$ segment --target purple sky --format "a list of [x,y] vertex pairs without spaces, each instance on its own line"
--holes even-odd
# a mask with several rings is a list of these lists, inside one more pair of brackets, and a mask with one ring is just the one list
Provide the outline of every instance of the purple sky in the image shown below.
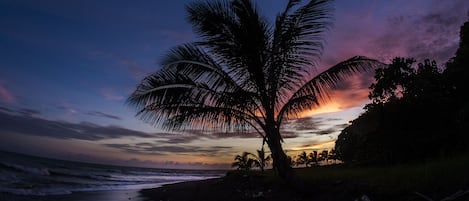
[[[134,117],[135,111],[124,104],[126,98],[146,74],[158,70],[157,60],[170,48],[182,43],[193,41],[195,36],[185,18],[184,5],[192,1],[141,1],[137,3],[126,1],[96,1],[92,0],[74,1],[46,0],[0,0],[0,150],[5,150],[51,157],[94,162],[146,166],[192,168],[219,167],[231,161],[234,155],[243,151],[255,152],[261,146],[261,140],[254,135],[244,134],[207,133],[195,130],[182,133],[170,133],[147,125]],[[326,67],[357,54],[377,58],[385,62],[396,56],[414,57],[418,59],[432,58],[442,64],[453,56],[458,44],[459,28],[468,18],[469,2],[465,0],[440,1],[436,0],[394,0],[390,1],[362,0],[337,0],[335,4],[335,24],[328,37],[321,65]],[[366,102],[370,78],[354,77],[333,93],[333,101],[318,110],[321,114],[307,112],[305,118],[285,123],[284,134],[288,137],[284,146],[291,153],[300,150],[320,149],[330,147],[345,124],[357,116]],[[287,1],[257,0],[257,4],[262,13],[271,18],[284,7]]]

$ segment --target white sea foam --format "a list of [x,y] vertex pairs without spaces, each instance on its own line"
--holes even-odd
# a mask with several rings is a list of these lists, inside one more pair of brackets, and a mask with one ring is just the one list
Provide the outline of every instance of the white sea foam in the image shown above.
[[0,192],[24,196],[35,196],[58,195],[69,194],[74,192],[95,191],[120,190],[133,190],[158,187],[165,184],[219,177],[223,175],[224,171],[203,171],[169,170],[143,168],[123,167],[114,166],[79,163],[39,158],[20,155],[10,156],[0,152],[2,159],[0,163]]

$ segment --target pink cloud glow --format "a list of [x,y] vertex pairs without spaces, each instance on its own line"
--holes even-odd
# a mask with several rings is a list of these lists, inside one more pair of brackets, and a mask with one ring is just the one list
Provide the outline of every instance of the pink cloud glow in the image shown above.
[[[406,1],[401,3],[403,4],[396,3],[386,6],[374,1],[364,5],[360,10],[353,12],[346,12],[346,10],[338,10],[336,18],[336,24],[328,36],[328,44],[326,45],[323,63],[328,66],[356,55],[362,55],[378,59],[384,62],[388,62],[393,58],[397,56],[413,57],[419,61],[426,59],[434,59],[440,64],[444,63],[453,56],[458,46],[459,38],[459,29],[466,19],[467,13],[467,1],[461,0],[455,0],[450,4],[444,1]],[[421,10],[408,10],[411,8],[421,8]],[[403,8],[404,3],[409,6]],[[382,13],[390,13],[385,15]]]
[[102,88],[101,90],[101,94],[106,100],[110,100],[115,101],[123,100],[125,97],[122,95],[117,94],[113,89],[107,88]]
[[[402,1],[408,6],[403,8],[400,3],[384,6],[379,2],[369,1],[357,11],[347,12],[347,8],[339,8],[336,17],[336,24],[328,35],[322,62],[318,69],[319,72],[353,56],[360,55],[377,59],[387,64],[395,57],[414,57],[419,63],[426,59],[436,60],[440,67],[454,55],[459,43],[459,33],[460,27],[466,19],[467,11],[467,1],[457,0],[450,4],[440,1],[419,1]],[[373,76],[374,72],[358,76],[354,76],[340,84],[339,88],[331,92],[331,100],[319,107],[304,114],[312,114],[338,111],[353,107],[361,106],[368,101],[369,86],[374,81]],[[421,10],[408,10],[411,8],[421,8]]]
[[16,99],[12,94],[6,87],[2,86],[2,83],[0,83],[0,101],[3,102],[7,103],[11,103],[15,102]]

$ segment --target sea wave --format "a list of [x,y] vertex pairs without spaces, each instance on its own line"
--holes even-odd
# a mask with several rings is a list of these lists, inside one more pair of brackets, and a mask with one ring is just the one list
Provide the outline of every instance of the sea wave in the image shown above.
[[0,162],[0,165],[4,167],[9,168],[14,170],[33,174],[46,176],[51,174],[47,168],[35,167],[28,167],[16,164],[7,163],[3,162]]
[[157,187],[166,184],[219,177],[223,175],[225,171],[206,171],[159,169],[146,168],[126,167],[81,163],[40,158],[21,155],[16,155],[10,156],[0,152],[2,159],[0,163],[0,193],[6,193],[23,196],[36,196],[59,195],[69,194],[74,192],[95,191],[120,190],[131,190]]

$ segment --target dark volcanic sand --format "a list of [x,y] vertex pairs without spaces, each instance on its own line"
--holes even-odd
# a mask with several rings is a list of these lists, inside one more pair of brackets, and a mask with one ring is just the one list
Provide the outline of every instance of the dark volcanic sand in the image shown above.
[[141,193],[144,200],[165,201],[240,201],[244,200],[249,201],[292,201],[315,200],[319,201],[334,200],[348,200],[352,201],[357,200],[373,200],[425,200],[411,192],[406,192],[394,189],[388,189],[375,187],[365,184],[347,184],[340,182],[331,182],[330,184],[312,185],[305,185],[305,189],[301,193],[282,182],[268,182],[261,176],[247,176],[245,177],[229,177],[165,185],[159,188],[142,190]]

